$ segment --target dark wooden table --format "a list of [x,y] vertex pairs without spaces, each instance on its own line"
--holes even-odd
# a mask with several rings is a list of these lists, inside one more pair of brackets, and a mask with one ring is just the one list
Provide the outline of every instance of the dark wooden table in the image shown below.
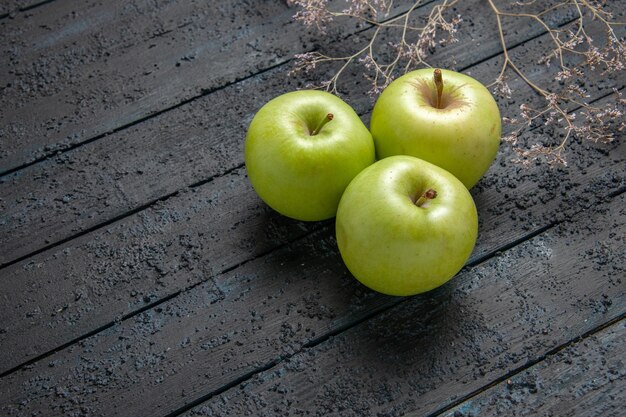
[[[255,112],[272,97],[305,86],[303,79],[288,76],[294,54],[317,49],[339,54],[368,34],[351,27],[332,26],[324,38],[291,21],[294,10],[281,1],[5,0],[0,6],[1,71],[0,84],[0,414],[29,416],[320,415],[363,416],[430,415],[624,415],[626,402],[625,317],[625,154],[623,134],[610,146],[573,140],[568,149],[568,167],[552,168],[544,163],[525,168],[510,162],[514,152],[504,144],[489,172],[472,191],[480,217],[478,243],[467,265],[459,275],[439,289],[411,298],[386,297],[368,290],[350,276],[337,252],[333,222],[301,223],[279,216],[260,201],[247,180],[242,151],[246,129]],[[459,42],[439,49],[432,59],[434,65],[461,70],[486,83],[494,78],[503,60],[493,16],[480,11],[485,1],[470,0],[457,6],[464,19]],[[548,68],[536,65],[548,41],[542,27],[518,20],[505,20],[512,55],[536,78],[549,86],[555,83]],[[358,70],[345,76],[342,95],[368,123],[373,102]],[[514,97],[498,100],[503,116],[516,116],[521,103],[539,104],[541,100],[514,75],[509,77]],[[586,86],[595,104],[612,100],[612,87],[624,88],[624,73],[611,77],[590,78]],[[532,128],[523,135],[528,144],[550,138],[550,129]],[[571,16],[562,16],[554,25],[571,25]],[[393,14],[407,8],[406,2],[398,2]],[[324,68],[313,77],[326,78]]]

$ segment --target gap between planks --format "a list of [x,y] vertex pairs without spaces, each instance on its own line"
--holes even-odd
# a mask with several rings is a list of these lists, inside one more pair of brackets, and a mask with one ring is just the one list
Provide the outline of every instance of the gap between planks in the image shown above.
[[[186,99],[178,103],[141,117],[131,122],[127,123],[109,131],[99,134],[95,136],[68,146],[60,150],[54,151],[41,157],[34,159],[19,166],[12,168],[0,173],[0,179],[4,177],[57,156],[94,142],[108,136],[125,130],[184,106],[205,97],[245,81],[264,74],[289,63],[291,59],[263,69],[257,72],[225,84],[218,87],[204,90],[198,95]],[[226,172],[215,176],[228,174]]]
[[[36,8],[53,2],[57,0],[43,0],[38,2],[37,2],[23,6],[20,7],[15,10],[18,12],[23,12],[31,10]],[[0,20],[7,18],[12,16],[12,12],[5,12],[7,13],[0,14]]]

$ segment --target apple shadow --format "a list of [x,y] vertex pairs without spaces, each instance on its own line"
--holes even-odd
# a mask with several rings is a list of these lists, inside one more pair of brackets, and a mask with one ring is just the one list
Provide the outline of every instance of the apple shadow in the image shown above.
[[426,392],[437,387],[435,383],[449,374],[453,375],[452,369],[470,366],[470,373],[478,375],[479,368],[485,364],[485,358],[481,349],[492,344],[483,339],[493,337],[493,332],[483,326],[484,321],[480,311],[464,305],[462,291],[457,291],[460,283],[453,280],[430,292],[405,299],[395,306],[364,324],[353,329],[356,334],[354,340],[354,350],[359,352],[361,363],[382,380],[394,381],[411,386],[411,391]]
[[377,350],[384,351],[383,359],[392,355],[401,355],[405,352],[421,347],[429,350],[436,341],[434,337],[435,333],[441,334],[442,329],[446,329],[460,318],[451,299],[451,294],[454,289],[453,284],[449,283],[426,293],[400,299],[399,304],[375,318],[363,328],[365,340],[370,340],[372,345],[377,346]]
[[[476,344],[470,337],[463,337],[482,320],[478,311],[465,308],[456,291],[462,279],[461,275],[438,288],[423,294],[405,298],[384,295],[371,290],[360,283],[353,277],[343,263],[334,239],[334,224],[332,220],[312,223],[300,222],[284,217],[268,208],[263,214],[258,225],[276,243],[285,246],[274,255],[264,258],[272,264],[265,266],[274,272],[265,274],[264,279],[287,281],[289,297],[298,305],[310,306],[312,296],[317,295],[315,308],[304,312],[331,322],[330,327],[350,329],[340,331],[338,335],[346,334],[356,350],[363,354],[363,361],[368,367],[391,370],[400,368],[408,370],[410,362],[420,367],[437,362],[437,358],[453,356],[462,342],[464,350]],[[315,340],[324,335],[319,334],[305,342],[316,344]],[[300,234],[300,238],[291,241],[294,232]]]

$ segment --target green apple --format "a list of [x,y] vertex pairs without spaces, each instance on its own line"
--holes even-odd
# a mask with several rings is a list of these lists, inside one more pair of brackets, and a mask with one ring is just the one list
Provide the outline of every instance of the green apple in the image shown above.
[[461,269],[473,250],[477,236],[477,214],[474,202],[467,188],[455,177],[445,170],[425,161],[409,156],[393,156],[376,162],[356,176],[347,188],[340,202],[336,219],[336,233],[338,246],[343,260],[350,271],[361,283],[374,290],[388,295],[405,296],[425,292],[444,284]]
[[408,73],[392,82],[382,93],[376,103],[372,114],[370,128],[374,139],[378,160],[393,155],[411,155],[430,162],[449,171],[462,181],[469,190],[484,175],[496,156],[500,142],[501,128],[501,119],[497,104],[486,87],[476,80],[460,73],[444,70],[423,69]]
[[338,97],[326,92],[315,90],[302,90],[284,94],[271,100],[260,109],[251,122],[245,141],[245,162],[249,178],[257,194],[271,207],[283,215],[299,220],[314,221],[335,217],[339,201],[346,187],[357,174],[375,161],[375,151],[371,134],[352,108]]

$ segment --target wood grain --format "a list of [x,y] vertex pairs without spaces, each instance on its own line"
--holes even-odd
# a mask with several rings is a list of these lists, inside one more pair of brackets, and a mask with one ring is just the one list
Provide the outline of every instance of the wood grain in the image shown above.
[[463,403],[448,412],[446,417],[518,415],[558,415],[615,416],[623,414],[623,406],[626,402],[626,365],[624,361],[626,354],[626,346],[623,342],[626,337],[626,321],[622,320],[599,332],[549,356],[543,361],[516,375]]

